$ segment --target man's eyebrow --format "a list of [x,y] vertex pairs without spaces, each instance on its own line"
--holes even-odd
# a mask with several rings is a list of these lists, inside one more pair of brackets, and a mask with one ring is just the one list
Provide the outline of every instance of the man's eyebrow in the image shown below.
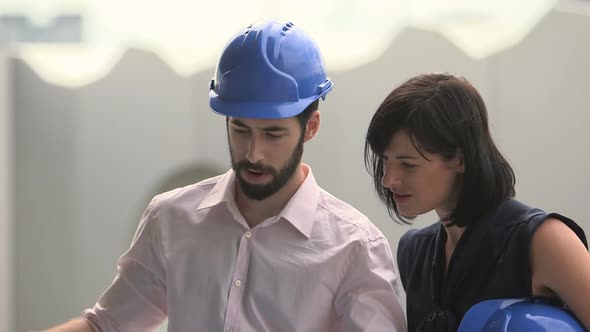
[[[287,129],[288,128],[276,125],[270,125],[272,126],[264,127],[260,128],[260,130],[269,132],[273,132],[286,131]],[[244,128],[250,129],[252,127],[250,127],[241,121],[237,119],[232,119],[231,122],[233,125]]]
[[273,126],[271,126],[262,128],[263,131],[268,131],[273,132],[284,131],[288,129],[285,127],[283,127],[275,125]]
[[230,121],[233,125],[245,128],[249,128],[249,126],[248,126],[241,121],[236,119],[233,119]]

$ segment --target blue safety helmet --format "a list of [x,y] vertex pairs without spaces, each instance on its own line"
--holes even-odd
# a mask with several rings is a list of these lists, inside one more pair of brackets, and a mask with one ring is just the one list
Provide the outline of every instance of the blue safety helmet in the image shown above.
[[557,331],[564,332],[582,332],[586,331],[579,321],[562,305],[557,304],[548,299],[538,298],[503,299],[487,300],[479,303],[470,308],[463,318],[457,332],[518,332],[522,331],[539,332]]
[[285,118],[294,116],[300,113],[308,106],[319,98],[324,98],[332,89],[333,83],[327,76],[324,64],[318,47],[311,37],[292,23],[274,20],[250,26],[233,37],[225,47],[218,62],[214,79],[210,82],[210,107],[214,112],[227,116],[247,118]]

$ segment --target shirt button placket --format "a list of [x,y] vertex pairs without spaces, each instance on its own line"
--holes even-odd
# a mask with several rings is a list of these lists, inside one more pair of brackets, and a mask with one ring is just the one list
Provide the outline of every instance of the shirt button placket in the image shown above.
[[225,328],[224,331],[231,331],[233,326],[237,326],[238,320],[239,307],[241,302],[241,296],[243,293],[243,279],[248,268],[251,247],[249,242],[253,235],[251,231],[246,231],[241,237],[237,255],[236,264],[232,278],[234,287],[230,287],[229,297],[226,310]]

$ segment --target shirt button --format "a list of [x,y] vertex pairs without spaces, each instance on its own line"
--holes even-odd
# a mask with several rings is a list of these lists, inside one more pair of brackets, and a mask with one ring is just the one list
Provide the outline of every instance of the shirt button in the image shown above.
[[236,287],[240,287],[242,283],[240,279],[239,279],[234,282],[234,283]]
[[248,239],[252,237],[252,233],[249,231],[245,233],[245,237],[248,238]]

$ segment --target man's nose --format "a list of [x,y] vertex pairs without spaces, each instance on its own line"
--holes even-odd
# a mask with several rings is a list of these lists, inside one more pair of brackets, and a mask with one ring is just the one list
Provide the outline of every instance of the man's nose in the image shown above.
[[257,138],[253,136],[250,140],[248,148],[247,158],[250,163],[255,164],[262,160],[263,160],[264,156],[263,149],[263,145],[261,141]]

